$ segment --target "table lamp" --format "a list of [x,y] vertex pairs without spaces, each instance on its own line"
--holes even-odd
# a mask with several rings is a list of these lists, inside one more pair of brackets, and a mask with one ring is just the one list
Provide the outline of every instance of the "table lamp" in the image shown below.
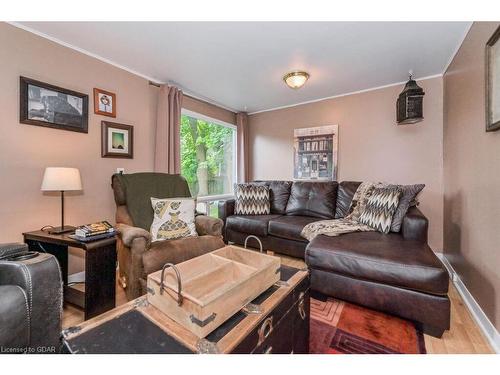
[[82,184],[79,170],[76,168],[46,167],[44,174],[41,189],[43,191],[61,191],[61,227],[55,227],[49,230],[49,234],[59,234],[71,232],[75,230],[75,227],[64,225],[64,191],[75,191],[82,190]]

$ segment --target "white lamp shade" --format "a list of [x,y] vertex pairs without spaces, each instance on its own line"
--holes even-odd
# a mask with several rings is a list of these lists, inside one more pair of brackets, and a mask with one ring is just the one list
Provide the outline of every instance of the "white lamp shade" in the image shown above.
[[82,190],[82,186],[80,174],[79,170],[76,168],[49,167],[45,169],[41,189],[43,191],[71,191]]

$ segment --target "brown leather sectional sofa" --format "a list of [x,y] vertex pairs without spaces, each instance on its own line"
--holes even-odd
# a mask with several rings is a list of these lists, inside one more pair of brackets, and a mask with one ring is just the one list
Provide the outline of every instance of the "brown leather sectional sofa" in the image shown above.
[[262,241],[264,248],[280,253],[305,259],[311,273],[311,285],[312,289],[331,296],[399,316],[414,321],[423,332],[438,337],[449,328],[450,304],[448,297],[448,274],[442,264],[427,244],[428,220],[417,207],[410,207],[404,219],[400,233],[361,232],[346,234],[338,237],[318,236],[310,242],[300,236],[303,227],[311,222],[327,219],[342,218],[347,215],[353,196],[360,182],[345,181],[341,182],[255,181],[270,186],[271,215],[256,215],[252,216],[234,215],[234,200],[219,202],[219,217],[225,222],[224,235],[227,242],[243,244],[246,237],[251,234],[256,236]]

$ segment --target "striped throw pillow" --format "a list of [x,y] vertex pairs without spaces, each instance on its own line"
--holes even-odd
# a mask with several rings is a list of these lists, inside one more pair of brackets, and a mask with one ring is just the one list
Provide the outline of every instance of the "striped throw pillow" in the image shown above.
[[374,189],[364,209],[359,218],[359,222],[369,226],[383,233],[388,233],[390,230],[393,217],[398,207],[402,193],[402,189],[398,187],[385,187],[383,188],[378,188]]
[[270,214],[270,210],[269,187],[265,185],[245,184],[235,184],[235,215],[266,215]]

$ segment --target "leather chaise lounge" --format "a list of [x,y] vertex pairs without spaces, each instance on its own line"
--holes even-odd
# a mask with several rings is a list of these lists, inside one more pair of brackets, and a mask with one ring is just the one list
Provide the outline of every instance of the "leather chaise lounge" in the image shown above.
[[450,302],[448,298],[448,273],[427,243],[428,220],[417,207],[411,207],[405,215],[400,233],[361,232],[346,234],[336,237],[321,235],[309,242],[300,236],[303,227],[309,223],[320,220],[346,217],[353,197],[360,182],[316,182],[256,181],[270,187],[271,215],[242,216],[234,214],[234,200],[219,202],[219,217],[225,222],[224,235],[227,242],[242,244],[249,234],[256,235],[262,241],[265,248],[280,253],[304,259],[311,272],[311,288],[324,294],[398,316],[415,322],[418,328],[425,333],[439,337],[450,327]]

